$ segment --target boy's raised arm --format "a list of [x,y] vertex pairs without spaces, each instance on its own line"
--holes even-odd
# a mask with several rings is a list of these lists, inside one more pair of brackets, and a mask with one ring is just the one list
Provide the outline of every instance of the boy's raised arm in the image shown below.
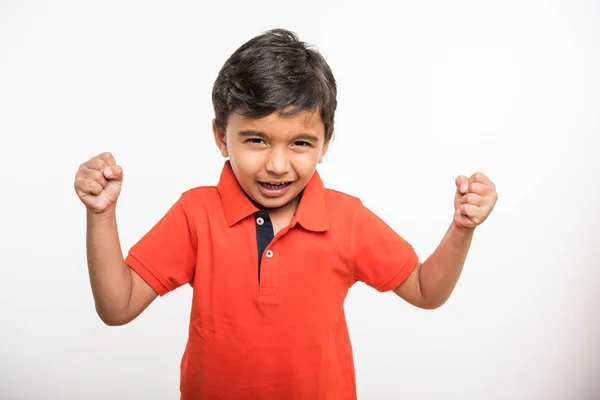
[[438,308],[446,302],[454,289],[459,278],[469,250],[475,228],[486,220],[494,207],[498,197],[495,186],[483,173],[475,173],[469,178],[462,176],[457,177],[456,182],[457,189],[454,202],[455,208],[454,220],[437,248],[425,262],[419,264],[407,279],[394,290],[395,293],[410,303],[421,308],[430,309]]
[[104,153],[89,160],[81,165],[75,177],[75,191],[87,209],[87,258],[91,286],[98,315],[107,325],[123,325],[134,319],[157,297],[157,293],[135,272],[125,264],[118,233],[115,209],[117,199],[120,194],[123,172],[110,153]]

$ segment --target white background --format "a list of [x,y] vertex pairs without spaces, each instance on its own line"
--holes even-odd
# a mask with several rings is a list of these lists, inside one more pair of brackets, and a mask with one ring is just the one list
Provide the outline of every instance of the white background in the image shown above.
[[432,252],[451,222],[455,175],[483,171],[496,183],[500,198],[493,215],[478,230],[461,279],[449,302],[435,312],[411,307],[391,293],[381,294],[359,283],[350,292],[346,306],[355,353],[359,399],[600,399],[599,222],[600,77],[600,4],[596,1],[437,1],[415,2],[238,1],[210,2],[107,1],[101,2],[0,0],[0,286],[0,399],[178,399],[179,364],[185,343],[191,290],[186,286],[157,301],[133,323],[122,327],[104,327],[94,311],[85,258],[85,213],[73,190],[73,178],[79,164],[100,152],[111,151],[126,173],[118,214],[124,252],[161,217],[185,189],[216,183],[223,162],[211,139],[211,87],[223,62],[243,42],[267,29],[280,26],[296,31],[303,40],[316,45],[330,63],[340,86],[335,141],[320,170],[328,186],[357,196],[415,246],[423,260]]

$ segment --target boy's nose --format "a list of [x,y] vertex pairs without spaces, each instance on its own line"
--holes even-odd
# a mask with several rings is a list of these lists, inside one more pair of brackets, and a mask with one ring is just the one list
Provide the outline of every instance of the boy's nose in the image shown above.
[[276,150],[272,150],[269,155],[269,157],[266,163],[265,167],[267,171],[275,175],[283,175],[288,172],[289,167],[289,163],[283,151]]

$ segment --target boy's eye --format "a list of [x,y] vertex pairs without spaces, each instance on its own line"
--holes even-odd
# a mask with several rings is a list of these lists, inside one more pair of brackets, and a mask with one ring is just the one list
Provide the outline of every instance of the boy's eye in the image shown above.
[[305,141],[297,141],[293,143],[297,146],[304,147],[312,146],[311,145],[311,144]]
[[245,142],[256,144],[261,144],[263,141],[263,139],[257,138],[250,138]]

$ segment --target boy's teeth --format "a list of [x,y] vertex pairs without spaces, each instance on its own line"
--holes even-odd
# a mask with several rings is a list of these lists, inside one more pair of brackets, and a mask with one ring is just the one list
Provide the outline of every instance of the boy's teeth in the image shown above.
[[287,183],[288,182],[278,183],[271,183],[265,182],[264,185],[272,187],[281,187],[286,185]]

